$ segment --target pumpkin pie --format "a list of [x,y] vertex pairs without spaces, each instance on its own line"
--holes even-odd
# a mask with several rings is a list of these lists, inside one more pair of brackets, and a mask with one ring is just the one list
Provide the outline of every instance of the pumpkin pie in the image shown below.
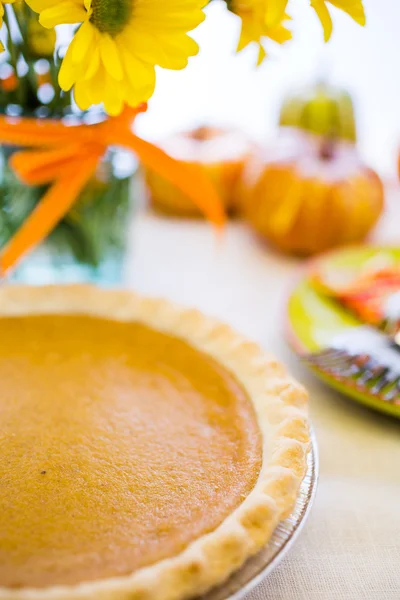
[[165,301],[145,299],[124,291],[109,291],[83,286],[34,288],[11,286],[0,289],[0,600],[182,600],[202,593],[222,582],[267,542],[279,522],[291,513],[306,467],[308,444],[307,395],[278,362],[225,326],[195,310],[182,310]]

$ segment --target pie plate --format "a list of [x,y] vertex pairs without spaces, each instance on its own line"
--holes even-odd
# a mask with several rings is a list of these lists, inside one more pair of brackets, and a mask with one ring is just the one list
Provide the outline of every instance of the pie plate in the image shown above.
[[317,488],[319,468],[318,451],[315,435],[311,431],[311,449],[308,456],[308,463],[306,475],[302,483],[295,507],[290,517],[278,525],[268,545],[256,555],[245,563],[243,567],[224,584],[198,599],[199,600],[242,600],[275,569],[295,543],[309,515],[315,498]]

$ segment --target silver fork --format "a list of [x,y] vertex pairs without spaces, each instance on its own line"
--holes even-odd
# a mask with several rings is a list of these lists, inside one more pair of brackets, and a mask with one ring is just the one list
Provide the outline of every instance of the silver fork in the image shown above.
[[311,367],[329,375],[341,382],[353,385],[361,392],[371,394],[384,401],[400,405],[400,331],[394,338],[365,325],[347,330],[333,338],[329,346],[321,351],[304,355],[301,359]]
[[388,299],[384,308],[384,317],[383,330],[388,334],[394,336],[396,343],[400,343],[400,289],[399,291],[391,295]]

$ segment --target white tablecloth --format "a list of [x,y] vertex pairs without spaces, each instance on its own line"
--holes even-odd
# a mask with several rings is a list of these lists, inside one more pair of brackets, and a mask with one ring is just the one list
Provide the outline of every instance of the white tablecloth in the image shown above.
[[[229,226],[222,240],[216,240],[209,227],[201,223],[169,221],[150,216],[141,216],[136,219],[133,233],[135,242],[128,277],[131,288],[150,295],[161,295],[184,304],[195,306],[228,322],[275,353],[310,391],[312,417],[319,443],[321,464],[319,492],[309,521],[296,545],[276,570],[249,596],[249,600],[400,600],[400,423],[367,410],[329,389],[301,367],[282,337],[282,320],[287,292],[299,262],[273,253],[262,246],[240,225]],[[381,226],[379,236],[400,246],[400,219],[393,212]]]

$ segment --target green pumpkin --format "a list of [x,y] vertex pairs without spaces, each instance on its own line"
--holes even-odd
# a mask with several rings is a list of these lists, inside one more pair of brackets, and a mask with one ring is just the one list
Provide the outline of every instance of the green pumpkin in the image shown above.
[[315,134],[356,142],[357,137],[354,105],[351,95],[346,91],[323,83],[319,83],[296,94],[291,95],[285,100],[280,113],[280,125],[300,128]]

